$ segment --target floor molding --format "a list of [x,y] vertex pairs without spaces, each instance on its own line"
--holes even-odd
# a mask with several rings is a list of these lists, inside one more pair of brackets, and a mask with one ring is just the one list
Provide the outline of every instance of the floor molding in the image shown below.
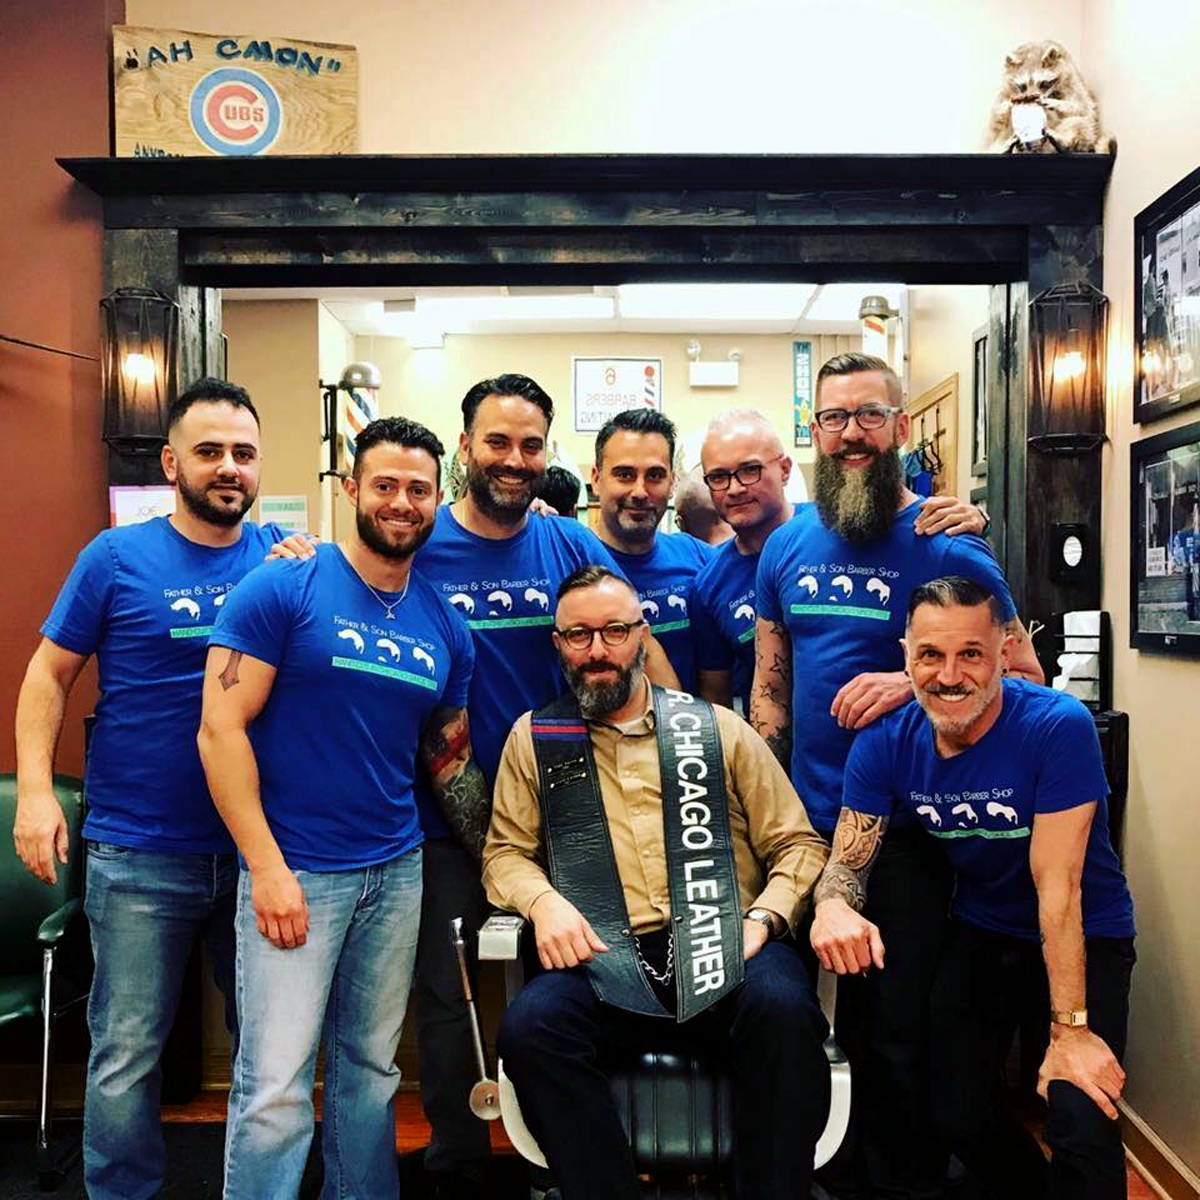
[[1135,1110],[1123,1102],[1118,1102],[1122,1132],[1128,1156],[1137,1170],[1154,1190],[1166,1200],[1198,1200],[1200,1196],[1200,1180]]

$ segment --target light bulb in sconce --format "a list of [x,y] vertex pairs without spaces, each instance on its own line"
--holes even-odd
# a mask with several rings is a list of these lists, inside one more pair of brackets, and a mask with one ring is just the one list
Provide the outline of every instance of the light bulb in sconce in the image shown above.
[[686,349],[686,354],[688,359],[694,362],[699,360],[701,352],[701,346],[698,340],[693,339],[688,342]]
[[131,353],[125,356],[123,367],[126,377],[134,384],[145,386],[151,386],[155,380],[155,365],[153,359],[141,353]]
[[1083,376],[1085,372],[1085,361],[1082,352],[1076,350],[1060,354],[1055,360],[1053,372],[1055,382],[1065,383]]

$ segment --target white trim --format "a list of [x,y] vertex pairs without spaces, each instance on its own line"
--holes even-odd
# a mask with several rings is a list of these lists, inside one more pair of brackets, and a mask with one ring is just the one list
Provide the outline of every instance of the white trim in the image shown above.
[[[1118,1100],[1118,1107],[1122,1113],[1173,1168],[1184,1181],[1200,1196],[1200,1178],[1179,1157],[1135,1110],[1124,1101]],[[1142,1175],[1160,1195],[1171,1199],[1152,1178],[1145,1168],[1127,1151],[1127,1156],[1137,1164]]]

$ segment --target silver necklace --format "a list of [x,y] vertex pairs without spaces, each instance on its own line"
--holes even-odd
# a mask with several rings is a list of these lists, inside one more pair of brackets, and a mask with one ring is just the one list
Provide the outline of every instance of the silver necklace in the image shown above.
[[393,601],[389,602],[372,586],[365,579],[347,556],[346,560],[365,588],[372,594],[385,610],[385,618],[390,621],[394,620],[394,611],[405,598],[411,579],[411,569],[398,596]]

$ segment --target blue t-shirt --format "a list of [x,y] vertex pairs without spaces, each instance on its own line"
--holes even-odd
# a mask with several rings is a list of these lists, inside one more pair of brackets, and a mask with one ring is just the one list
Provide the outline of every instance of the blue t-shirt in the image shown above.
[[[269,700],[251,726],[264,812],[289,867],[319,872],[362,868],[398,857],[421,843],[422,835],[413,790],[420,734],[434,708],[465,706],[474,657],[470,636],[442,598],[414,569],[392,620],[334,543],[320,545],[311,560],[272,561],[250,574],[219,616],[210,644],[241,651],[277,668]],[[390,604],[400,594],[379,592]]]
[[186,539],[164,517],[102,532],[83,549],[40,631],[48,640],[77,654],[97,657],[100,694],[86,768],[88,813],[83,832],[88,839],[166,853],[230,853],[234,847],[209,795],[196,744],[208,637],[227,594],[265,558],[273,543],[289,535],[282,527],[244,521],[239,542],[229,547],[204,546]]
[[749,698],[755,666],[755,631],[756,627],[755,584],[760,554],[741,554],[733,538],[719,547],[694,580],[689,609],[692,619],[694,651],[697,669],[707,671],[732,671],[733,698],[741,700],[744,714],[749,712]]
[[[562,580],[582,566],[596,563],[622,574],[604,544],[578,521],[530,515],[521,531],[505,539],[484,538],[463,528],[446,505],[438,510],[433,534],[415,556],[416,567],[435,590],[455,607],[471,631],[477,660],[467,703],[473,754],[490,787],[494,782],[503,746],[517,717],[556,698],[567,688],[551,638],[557,589]],[[423,829],[429,838],[452,836],[427,784],[421,779],[417,792]]]
[[1076,698],[1018,679],[1004,679],[1002,713],[981,740],[952,758],[938,756],[932,727],[916,700],[889,714],[862,731],[856,739],[846,766],[844,804],[855,811],[886,816],[907,810],[942,844],[957,873],[953,910],[963,920],[994,931],[1032,939],[1039,937],[1037,894],[1029,868],[1030,839],[1034,817],[1097,801],[1082,871],[1083,930],[1087,936],[1130,937],[1134,934],[1133,907],[1127,885],[1110,841],[1106,800],[1108,789],[1097,732],[1091,714]]
[[693,583],[699,571],[714,555],[712,548],[695,537],[682,532],[674,534],[657,534],[651,551],[641,555],[622,552],[609,547],[610,553],[638,593],[643,615],[679,678],[683,690],[693,692],[697,683],[689,602]]
[[860,673],[898,671],[905,667],[901,647],[908,601],[913,588],[941,576],[960,575],[974,579],[996,595],[1008,620],[1016,613],[1004,575],[986,543],[973,535],[917,535],[914,526],[922,501],[918,499],[897,514],[890,537],[862,545],[854,545],[823,526],[814,503],[799,504],[793,519],[772,533],[763,547],[756,583],[757,617],[786,624],[792,643],[792,781],[815,827],[826,832],[835,826],[841,802],[843,770],[854,734],[838,726],[829,709],[840,688]]

